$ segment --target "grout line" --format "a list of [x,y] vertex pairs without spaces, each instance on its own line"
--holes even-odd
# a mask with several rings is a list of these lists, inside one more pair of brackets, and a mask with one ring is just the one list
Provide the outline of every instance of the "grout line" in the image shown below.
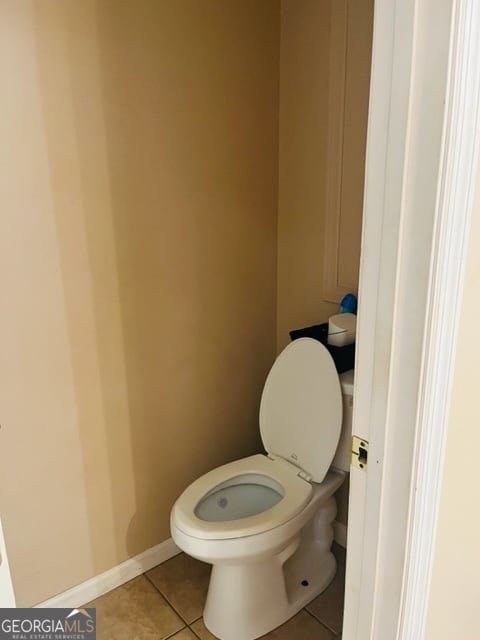
[[203,615],[200,615],[200,616],[188,624],[188,627],[194,636],[199,640],[201,640],[200,636],[198,635],[192,627],[192,625],[196,623],[198,621],[203,619]]
[[177,634],[189,627],[186,626],[168,635],[163,637],[162,640],[169,640],[175,636]]
[[342,633],[342,631],[335,630],[313,613],[305,607],[304,610],[319,623],[325,628],[329,631],[334,634],[335,638],[337,635]]
[[200,635],[199,637],[197,633],[196,633],[194,629],[192,629],[189,625],[188,628],[192,633],[195,637],[196,638],[199,640],[201,640]]
[[169,600],[165,594],[159,589],[146,573],[142,575],[149,581],[159,594],[166,602],[170,607],[179,617],[186,627],[188,627],[189,623],[181,614]]

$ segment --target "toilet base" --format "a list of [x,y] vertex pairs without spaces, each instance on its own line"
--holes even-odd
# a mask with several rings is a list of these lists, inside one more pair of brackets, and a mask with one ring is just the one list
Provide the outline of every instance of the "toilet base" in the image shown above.
[[336,573],[336,560],[331,550],[333,531],[331,524],[335,511],[335,504],[332,497],[312,521],[278,554],[263,561],[238,564],[217,564],[213,566],[204,614],[205,625],[219,640],[253,640],[267,633],[287,621],[329,586]]

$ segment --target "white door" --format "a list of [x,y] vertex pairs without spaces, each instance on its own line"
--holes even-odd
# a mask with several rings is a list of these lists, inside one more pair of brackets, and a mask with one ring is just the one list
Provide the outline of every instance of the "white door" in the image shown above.
[[14,593],[11,578],[5,543],[2,526],[0,520],[0,608],[14,607],[16,606]]
[[367,469],[351,469],[345,610],[343,640],[420,640],[423,636],[421,620],[428,584],[428,536],[435,535],[434,507],[441,463],[441,407],[447,400],[449,366],[454,356],[456,296],[461,292],[464,245],[470,209],[468,175],[477,162],[476,123],[480,92],[479,8],[474,0],[380,0],[375,3],[373,54],[366,169],[353,432],[369,442]]

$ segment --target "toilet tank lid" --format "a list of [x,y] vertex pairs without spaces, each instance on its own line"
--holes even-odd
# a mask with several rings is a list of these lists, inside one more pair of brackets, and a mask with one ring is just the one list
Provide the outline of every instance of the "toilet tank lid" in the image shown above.
[[263,443],[268,453],[284,458],[306,472],[316,482],[322,482],[332,462],[340,437],[342,418],[342,396],[339,378],[333,361],[327,349],[318,341],[311,338],[299,338],[288,345],[276,359],[267,377],[262,395],[260,409],[260,431]]

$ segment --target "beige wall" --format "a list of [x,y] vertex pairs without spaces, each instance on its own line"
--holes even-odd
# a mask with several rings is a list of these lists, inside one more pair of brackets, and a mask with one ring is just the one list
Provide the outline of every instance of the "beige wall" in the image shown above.
[[289,342],[288,332],[292,329],[322,322],[338,311],[338,303],[345,292],[357,292],[361,231],[365,148],[373,18],[373,0],[281,0],[279,154],[277,350]]
[[0,0],[0,74],[2,85],[0,108],[0,186],[3,355],[0,381],[2,414],[0,479],[1,507],[18,604],[26,607],[80,582],[169,537],[169,508],[185,485],[211,467],[259,449],[257,430],[259,393],[275,352],[279,6],[277,0],[163,0],[68,0],[56,1]]
[[478,474],[478,438],[479,424],[478,379],[477,370],[480,359],[480,344],[477,338],[478,320],[480,313],[480,303],[478,295],[480,276],[480,255],[478,248],[480,241],[480,175],[470,236],[456,357],[448,431],[444,472],[441,494],[437,538],[435,543],[433,571],[425,640],[449,640],[456,638],[463,640],[477,640],[479,636],[478,612],[480,601],[480,591],[478,570],[480,566],[480,484]]
[[[329,254],[340,282],[358,280],[361,226],[361,204],[363,197],[364,155],[366,131],[366,107],[368,95],[373,13],[373,0],[349,0],[346,25],[347,53],[345,64],[345,131],[344,159],[341,168],[348,193],[343,196],[343,210],[339,212],[338,237],[326,238],[327,226],[333,231],[336,223],[327,224],[326,218],[328,163],[338,160],[329,156],[329,75],[343,65],[330,59],[332,32],[332,0],[281,0],[279,145],[278,259],[277,274],[277,352],[289,342],[289,330],[325,322],[331,314],[338,313],[338,304],[331,304],[325,276],[325,242],[337,245]],[[345,525],[348,521],[348,480],[336,494],[338,510],[337,520]]]
[[323,285],[323,257],[326,189],[329,50],[330,20],[330,2],[326,0],[282,0],[281,4],[279,169],[277,311],[277,350],[283,348],[289,341],[288,332],[292,329],[321,322],[337,311],[339,306],[324,302]]

